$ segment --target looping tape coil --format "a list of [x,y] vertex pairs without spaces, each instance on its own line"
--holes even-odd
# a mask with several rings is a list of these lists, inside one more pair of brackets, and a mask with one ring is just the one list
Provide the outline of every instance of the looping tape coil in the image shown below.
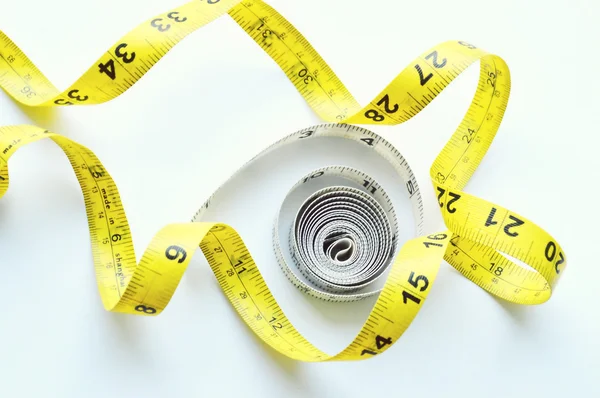
[[293,249],[292,255],[301,273],[316,285],[329,292],[353,292],[369,285],[383,274],[392,258],[396,242],[388,219],[381,205],[368,194],[358,189],[345,186],[335,186],[322,189],[314,193],[301,207],[290,231],[290,245]]
[[[442,258],[485,291],[518,304],[539,304],[548,300],[566,266],[566,255],[556,240],[540,227],[519,214],[462,191],[489,148],[501,123],[510,93],[510,72],[504,60],[464,41],[451,41],[439,44],[420,55],[365,107],[361,107],[307,40],[281,15],[261,0],[196,0],[147,20],[120,39],[69,88],[57,90],[11,40],[0,31],[0,86],[15,100],[27,106],[58,106],[100,104],[124,93],[183,37],[226,13],[278,64],[320,119],[340,124],[319,125],[289,135],[261,153],[301,140],[330,136],[358,141],[390,162],[406,182],[406,191],[416,208],[417,236],[397,248],[394,239],[396,221],[381,199],[369,191],[377,185],[342,185],[319,191],[306,201],[287,237],[273,229],[275,254],[286,276],[299,288],[319,298],[338,301],[351,301],[377,293],[376,303],[356,338],[340,353],[330,356],[309,343],[292,325],[271,294],[241,237],[229,225],[201,220],[210,198],[192,219],[196,222],[168,225],[157,233],[137,265],[130,231],[116,185],[93,151],[67,138],[35,126],[9,126],[0,128],[0,195],[8,189],[7,159],[21,146],[48,137],[63,149],[74,170],[84,195],[99,292],[106,310],[141,315],[157,315],[166,308],[196,248],[200,246],[227,298],[251,329],[270,346],[288,357],[304,361],[357,360],[369,358],[388,349],[398,340],[420,309],[432,287]],[[430,233],[422,232],[423,208],[418,186],[404,159],[387,141],[355,124],[401,124],[418,114],[458,75],[475,61],[480,61],[480,79],[467,114],[431,166],[430,175],[447,230]],[[286,238],[295,253],[293,262],[286,261],[278,244]],[[382,289],[371,289],[371,283],[386,274]],[[342,174],[343,165],[319,171]],[[508,256],[526,263],[530,268],[521,267]],[[346,173],[351,179],[360,170]]]

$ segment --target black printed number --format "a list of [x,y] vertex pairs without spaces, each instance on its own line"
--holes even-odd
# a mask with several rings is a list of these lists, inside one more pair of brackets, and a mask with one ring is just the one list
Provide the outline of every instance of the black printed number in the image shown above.
[[302,133],[299,137],[300,139],[307,138],[313,135],[314,133],[313,129]]
[[114,61],[115,60],[111,59],[105,63],[101,63],[98,65],[100,74],[101,73],[105,74],[111,78],[111,80],[115,80],[116,76],[116,72],[115,68]]
[[489,263],[491,264],[490,271],[493,271],[497,276],[501,276],[501,275],[503,271],[503,267],[499,266],[495,266],[497,265],[494,263]]
[[373,109],[369,109],[364,114],[366,118],[372,119],[376,122],[380,122],[384,120],[385,118],[384,116],[380,114],[377,110]]
[[[123,51],[129,45],[126,43],[120,43],[115,49],[115,56],[121,59],[125,64],[130,63],[134,61],[136,56],[135,52],[131,52]],[[98,64],[99,72],[105,74],[113,80],[117,79],[116,78],[116,72],[114,60],[110,58],[107,62]]]
[[417,304],[419,304],[421,303],[421,299],[417,297],[406,291],[404,291],[402,292],[403,298],[403,303],[406,304],[408,303],[408,300],[410,300]]
[[269,322],[271,325],[274,331],[277,331],[277,329],[282,329],[283,327],[283,325],[279,322],[275,323],[275,322],[277,319],[277,318],[273,316]]
[[[390,99],[388,94],[386,94],[377,102],[377,106],[383,106],[386,113],[390,114],[395,113],[399,110],[399,104],[394,104],[390,108]],[[377,122],[382,122],[385,118],[385,116],[381,114],[375,109],[370,109],[365,112],[365,117],[372,119]]]
[[433,73],[430,73],[426,76],[424,76],[423,71],[420,65],[416,63],[415,68],[419,74],[420,82],[421,86],[423,86],[433,77]]
[[377,352],[367,349],[363,349],[362,353],[361,351],[361,356],[367,354],[373,355],[377,355]]
[[314,80],[312,76],[309,75],[307,70],[305,67],[298,72],[298,76],[301,78],[304,78],[304,80],[303,80],[305,84],[309,84],[310,82]]
[[172,25],[168,24],[164,25],[159,22],[163,21],[163,19],[161,18],[156,18],[151,21],[151,26],[155,28],[161,32],[165,32],[169,30],[171,26]]
[[56,100],[53,102],[57,105],[73,105],[73,103],[69,101],[67,101],[63,98],[61,98]]
[[374,142],[374,139],[369,137],[367,138],[361,138],[360,140],[370,146],[373,146]]
[[38,95],[28,86],[26,86],[21,89],[21,93],[25,95],[28,98],[33,98],[31,97]]
[[234,263],[233,266],[236,270],[237,274],[239,275],[245,271],[246,271],[246,269],[243,265],[243,262],[240,258],[235,265]]
[[[161,32],[165,32],[169,30],[171,28],[171,24],[162,24],[163,18],[156,18],[151,21],[151,26],[155,28]],[[179,16],[179,12],[175,11],[174,11],[167,14],[167,17],[177,23],[179,23],[187,21],[187,17],[181,17]],[[213,3],[208,3],[211,4],[215,4]]]
[[[179,246],[173,245],[171,245],[166,249],[165,254],[166,258],[170,260],[178,260],[178,263],[182,263],[186,258],[187,254],[185,250]],[[181,258],[178,257],[181,255]]]
[[104,171],[100,166],[96,165],[91,165],[93,166],[88,167],[88,169],[93,178],[97,178],[95,179],[102,178],[104,175]]
[[[435,240],[443,240],[447,238],[447,235],[442,233],[438,234],[432,235],[427,236],[428,239]],[[439,243],[431,242],[423,242],[426,248],[431,248],[429,247],[434,246],[443,247],[443,245]]]
[[179,13],[180,12],[174,11],[167,14],[167,17],[173,20],[178,23],[181,23],[187,21],[187,17],[179,17]]
[[407,185],[407,189],[410,196],[411,195],[415,192],[415,189],[414,185],[412,181],[408,181]]
[[399,106],[398,104],[394,104],[390,109],[390,99],[388,95],[389,94],[385,94],[377,103],[378,107],[379,106],[383,105],[386,113],[394,113],[398,111],[399,110]]
[[[514,228],[524,225],[525,222],[516,217],[512,215],[509,215],[509,219],[513,221],[513,222],[506,224],[503,230],[508,236],[515,237],[519,235],[518,232],[510,231]],[[493,206],[485,223],[486,227],[498,224],[498,222],[493,220],[496,213],[497,209]]]
[[495,88],[496,78],[496,74],[495,74],[492,72],[488,72],[488,76],[487,83],[488,83],[493,87],[491,88]]
[[[456,212],[456,208],[450,206],[461,198],[461,197],[462,196],[452,192],[448,192],[448,194],[451,198],[446,204],[446,206],[448,213],[452,213]],[[441,202],[442,197],[446,192],[446,190],[440,187],[437,187],[438,193],[439,191],[438,198],[438,203],[442,209],[443,208],[445,203]]]
[[373,182],[365,179],[363,183],[363,187],[364,187],[369,190],[370,190],[372,194],[375,194],[376,190],[377,192],[377,187],[373,186]]
[[[380,335],[377,335],[375,339],[375,343],[378,349],[380,350],[387,345],[391,345],[392,341],[391,337],[386,338]],[[363,349],[362,353],[361,351],[361,356],[366,354],[373,355],[377,355],[377,352],[374,351],[369,349]]]
[[311,175],[307,177],[303,180],[303,183],[305,183],[310,180],[313,179],[320,177],[324,175],[324,171],[318,171],[320,172],[316,172]]
[[470,144],[473,138],[475,131],[474,129],[468,129],[468,134],[464,134],[462,137],[462,140],[467,141],[468,144]]
[[70,98],[80,102],[83,102],[89,99],[89,98],[87,95],[83,96],[78,95],[79,91],[78,89],[74,89],[74,90],[69,91],[68,96]]
[[376,344],[378,349],[382,349],[384,346],[393,344],[392,343],[392,341],[391,337],[385,338],[379,335],[377,335],[376,338]]
[[[427,277],[423,275],[419,275],[414,279],[415,273],[413,270],[409,276],[408,281],[413,287],[418,288],[422,291],[424,291],[428,288],[429,284]],[[409,300],[417,304],[421,304],[421,299],[415,296],[408,291],[404,290],[402,293],[403,299],[403,304],[408,304]],[[444,236],[444,238],[437,238],[439,239],[443,239],[447,237],[445,234],[437,234],[436,236]],[[423,286],[419,287],[419,281],[423,281]]]
[[432,62],[434,67],[437,68],[443,68],[447,63],[447,59],[445,58],[443,58],[441,62],[438,63],[438,53],[436,49],[435,51],[434,51],[425,57],[426,60],[433,58]]
[[511,232],[510,229],[520,226],[524,224],[524,221],[523,221],[512,215],[511,214],[508,218],[515,222],[507,224],[504,228],[504,232],[508,235],[512,237],[514,237],[518,236],[518,232]]
[[[557,248],[556,244],[552,241],[550,241],[547,245],[545,249],[545,254],[546,258],[549,262],[553,262],[556,257],[557,249]],[[560,273],[559,266],[565,262],[564,256],[562,252],[558,252],[558,259],[556,263],[555,264],[555,270],[558,275]]]
[[115,54],[117,57],[122,59],[124,63],[130,63],[134,61],[136,56],[135,52],[131,52],[131,55],[127,52],[123,52],[122,50],[126,48],[128,45],[127,43],[122,43],[117,46],[115,50]]
[[419,281],[423,281],[423,285],[424,286],[420,287],[420,291],[425,291],[429,285],[429,281],[428,281],[427,277],[426,277],[422,275],[417,276],[416,279],[413,279],[415,274],[414,270],[410,275],[408,279],[409,283],[416,288],[419,288]]
[[486,227],[497,224],[498,222],[493,220],[494,217],[497,210],[495,207],[493,207],[490,212],[485,224]]
[[155,308],[143,305],[137,305],[135,308],[135,310],[139,312],[143,312],[147,314],[154,314],[157,312]]

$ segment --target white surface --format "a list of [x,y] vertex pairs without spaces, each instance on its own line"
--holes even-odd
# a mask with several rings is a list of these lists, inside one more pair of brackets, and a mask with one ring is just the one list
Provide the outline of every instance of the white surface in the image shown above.
[[[497,301],[444,263],[426,304],[401,340],[382,356],[356,363],[306,364],[289,360],[266,347],[244,325],[220,291],[201,253],[197,254],[166,312],[155,319],[104,312],[96,289],[82,195],[67,160],[52,142],[39,142],[20,151],[11,160],[11,187],[0,203],[0,303],[0,397],[51,396],[234,396],[338,397],[395,396],[538,397],[598,396],[600,315],[597,288],[600,272],[594,251],[597,219],[597,125],[599,3],[592,0],[511,1],[495,2],[472,0],[414,2],[408,1],[349,2],[342,0],[270,1],[304,33],[363,104],[379,91],[414,57],[435,44],[450,39],[467,40],[506,59],[514,79],[511,100],[497,139],[467,190],[522,214],[547,229],[564,246],[569,266],[549,303],[535,307],[516,306]],[[155,232],[167,223],[187,221],[211,192],[249,158],[277,139],[300,128],[320,123],[274,64],[227,16],[188,37],[126,94],[105,105],[54,110],[30,110],[15,105],[3,92],[0,96],[0,124],[33,123],[59,132],[92,148],[117,181],[128,215],[139,257]],[[145,19],[180,4],[178,0],[144,0],[85,2],[67,0],[26,2],[4,0],[1,5],[0,26],[26,52],[58,87],[66,87],[118,38]],[[428,225],[442,229],[427,168],[466,110],[476,83],[477,67],[473,67],[415,119],[396,127],[369,127],[391,141],[411,162],[427,200]],[[274,293],[294,323],[321,348],[332,353],[349,342],[369,310],[363,302],[331,308],[304,298],[283,281],[273,284]],[[276,279],[278,269],[270,253],[270,240],[252,240],[263,251],[258,265]],[[243,203],[226,216],[247,240],[252,227],[236,217]],[[258,227],[261,234],[270,228],[272,215],[266,213]],[[232,162],[221,170],[214,165],[223,158]],[[261,174],[260,184],[280,184]]]

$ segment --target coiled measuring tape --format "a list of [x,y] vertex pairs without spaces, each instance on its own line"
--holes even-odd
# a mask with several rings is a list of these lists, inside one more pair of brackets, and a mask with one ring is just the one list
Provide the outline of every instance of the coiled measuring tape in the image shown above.
[[[298,288],[311,296],[328,301],[355,301],[380,293],[382,289],[375,283],[387,271],[397,252],[399,226],[393,202],[384,189],[373,177],[358,169],[344,165],[337,165],[316,169],[301,177],[289,190],[275,218],[273,225],[273,248],[278,262],[286,277]],[[388,142],[371,131],[348,125],[324,125],[309,128],[288,136],[266,149],[235,173],[219,188],[211,196],[192,218],[196,222],[211,219],[206,214],[209,204],[218,201],[221,190],[240,173],[244,172],[250,164],[288,144],[315,138],[332,137],[353,141],[374,152],[388,163],[403,185],[414,215],[415,236],[423,235],[424,212],[423,203],[416,179],[405,158]]]
[[[302,205],[289,237],[298,273],[293,274],[289,261],[280,258],[281,266],[300,288],[313,291],[320,298],[348,300],[369,292],[360,291],[388,272],[372,311],[353,343],[333,357],[320,351],[301,336],[281,311],[237,232],[226,224],[201,221],[202,209],[193,217],[197,222],[168,225],[155,236],[137,266],[129,228],[116,185],[95,155],[88,149],[64,137],[33,126],[0,127],[0,194],[8,188],[7,160],[20,146],[48,137],[64,150],[74,169],[84,195],[99,290],[106,310],[143,315],[157,315],[165,308],[175,290],[195,249],[199,244],[227,297],[251,329],[273,348],[294,359],[312,361],[365,359],[386,350],[401,336],[423,304],[433,284],[442,258],[482,288],[513,303],[538,304],[547,300],[566,266],[566,256],[557,241],[527,218],[462,191],[491,144],[503,116],[510,90],[510,73],[503,59],[459,40],[443,43],[425,52],[398,75],[370,104],[361,108],[324,61],[294,27],[263,1],[197,0],[150,19],[123,37],[68,89],[57,90],[5,34],[0,34],[0,86],[19,102],[29,106],[55,106],[97,104],[107,101],[126,91],[184,36],[227,12],[282,69],[320,118],[344,124],[317,126],[292,134],[270,148],[297,140],[331,136],[352,139],[382,154],[395,150],[381,137],[350,124],[399,124],[416,115],[471,63],[480,60],[481,70],[476,94],[463,120],[432,165],[430,173],[447,230],[427,235],[421,234],[405,243],[386,265],[376,261],[359,261],[374,255],[386,257],[394,250],[393,225],[381,202],[369,193],[369,185],[361,187],[343,185],[318,191]],[[405,187],[409,195],[419,195],[416,181],[411,175]],[[322,267],[304,262],[315,255],[330,263]],[[532,269],[521,267],[501,253],[527,263]],[[392,234],[391,243],[380,238]],[[327,214],[320,212],[325,200]]]
[[[301,179],[292,191],[300,185],[312,182],[317,178],[325,178],[331,176],[341,176],[348,181],[342,185],[336,185],[322,188],[313,193],[300,205],[289,231],[289,252],[297,269],[308,282],[303,282],[286,261],[278,239],[279,219],[286,214],[280,211],[273,228],[274,241],[273,245],[280,265],[288,279],[302,290],[316,297],[332,301],[351,301],[367,297],[379,293],[380,289],[363,290],[373,285],[384,273],[394,256],[397,243],[398,224],[392,202],[381,186],[369,176],[358,170],[342,166],[318,169]],[[413,202],[421,202],[419,194],[412,196]]]

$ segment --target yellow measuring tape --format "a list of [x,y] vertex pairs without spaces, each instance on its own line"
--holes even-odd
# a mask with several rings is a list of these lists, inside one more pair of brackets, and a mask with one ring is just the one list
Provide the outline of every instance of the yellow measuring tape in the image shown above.
[[[418,57],[366,106],[361,107],[325,62],[298,31],[276,11],[260,0],[196,0],[147,20],[119,40],[72,85],[64,91],[57,90],[9,38],[0,31],[0,86],[17,101],[28,106],[63,106],[98,104],[117,97],[129,88],[178,42],[188,34],[224,14],[228,15],[278,64],[310,106],[323,120],[348,124],[399,124],[416,115],[471,63],[479,60],[481,65],[479,81],[474,98],[464,118],[432,165],[430,173],[447,230],[416,238],[405,243],[391,265],[390,273],[371,313],[353,342],[339,354],[331,356],[321,351],[302,337],[285,316],[268,289],[243,242],[234,229],[224,224],[202,222],[168,225],[156,235],[137,266],[129,227],[116,185],[97,157],[88,149],[60,135],[32,126],[0,127],[0,194],[8,188],[7,160],[19,147],[43,138],[50,138],[62,148],[72,164],[84,195],[99,290],[106,310],[143,315],[156,315],[166,308],[195,250],[200,246],[225,293],[237,311],[254,332],[276,350],[294,359],[312,361],[365,359],[384,351],[397,341],[422,306],[432,286],[442,258],[483,289],[508,301],[523,304],[538,304],[546,301],[566,266],[566,256],[557,241],[541,228],[521,215],[462,191],[488,149],[501,122],[510,92],[510,73],[505,61],[466,42],[452,41],[435,46]],[[531,269],[520,266],[500,253],[511,256],[529,265]],[[375,145],[374,140],[365,139],[365,145]],[[298,136],[310,135],[312,130],[306,130]]]

